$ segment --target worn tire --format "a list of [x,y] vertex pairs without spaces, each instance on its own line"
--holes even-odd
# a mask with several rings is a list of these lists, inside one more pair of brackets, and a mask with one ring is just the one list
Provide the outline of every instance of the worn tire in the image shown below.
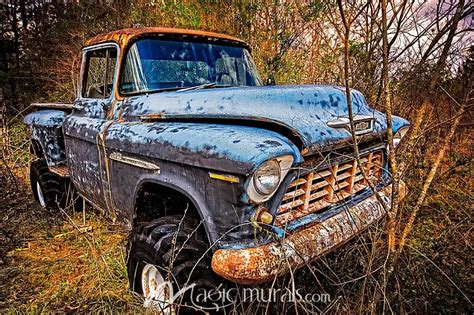
[[[142,286],[142,275],[145,265],[152,264],[163,273],[164,280],[172,281],[174,295],[187,283],[188,286],[194,283],[195,287],[184,294],[179,302],[181,311],[188,313],[191,309],[181,305],[191,305],[192,294],[197,294],[203,289],[214,289],[223,281],[215,275],[211,269],[211,251],[206,251],[209,247],[206,235],[202,229],[194,230],[199,225],[199,220],[186,216],[183,220],[181,214],[180,215],[166,216],[138,226],[131,235],[128,246],[128,259],[127,264],[128,276],[131,289],[144,297]],[[177,241],[173,247],[173,240]],[[203,257],[198,263],[199,257]]]
[[65,205],[65,186],[64,179],[50,171],[45,160],[41,159],[32,162],[30,166],[30,180],[31,186],[35,200],[40,203],[41,206],[49,210],[57,210]]
[[65,208],[72,203],[73,207],[76,211],[82,209],[82,201],[78,195],[70,181],[55,174],[50,171],[45,160],[41,159],[32,162],[30,166],[30,181],[33,194],[36,201],[40,203],[41,206],[51,211],[56,211],[61,208]]

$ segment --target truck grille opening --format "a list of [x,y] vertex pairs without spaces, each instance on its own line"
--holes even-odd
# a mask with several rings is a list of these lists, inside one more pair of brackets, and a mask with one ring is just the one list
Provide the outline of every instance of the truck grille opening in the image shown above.
[[[278,210],[275,225],[280,226],[284,225],[289,222],[315,212],[322,211],[333,204],[343,201],[352,195],[369,186],[361,173],[356,160],[350,160],[334,164],[327,168],[305,174],[296,179],[290,184]],[[376,151],[360,156],[362,167],[368,179],[375,183],[379,182],[383,173],[383,151]]]

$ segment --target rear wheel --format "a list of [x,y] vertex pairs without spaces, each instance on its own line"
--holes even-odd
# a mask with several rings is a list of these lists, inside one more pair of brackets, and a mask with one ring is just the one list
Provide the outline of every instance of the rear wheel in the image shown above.
[[32,161],[30,168],[30,179],[32,191],[37,202],[39,202],[42,207],[51,210],[56,210],[65,205],[65,184],[63,179],[50,171],[44,159]]
[[[204,290],[211,290],[218,287],[221,280],[211,271],[211,253],[204,230],[199,224],[199,220],[186,216],[175,215],[171,216],[165,216],[139,226],[130,238],[127,267],[131,289],[144,297],[146,306],[152,306],[159,309],[165,313],[170,312],[178,306],[182,311],[188,312],[202,305],[193,305],[195,295]],[[186,290],[184,292],[173,299],[179,290]]]
[[72,204],[75,210],[80,210],[82,203],[73,186],[68,179],[62,177],[50,171],[45,160],[41,159],[32,162],[30,166],[30,181],[33,194],[36,201],[44,208],[50,210],[57,210],[60,208],[65,208],[69,205]]

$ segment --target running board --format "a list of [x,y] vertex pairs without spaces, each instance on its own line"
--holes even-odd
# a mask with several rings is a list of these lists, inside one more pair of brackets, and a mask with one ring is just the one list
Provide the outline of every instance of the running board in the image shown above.
[[56,166],[50,166],[49,169],[51,172],[61,177],[62,177],[66,178],[70,176],[68,167],[65,165],[60,165]]

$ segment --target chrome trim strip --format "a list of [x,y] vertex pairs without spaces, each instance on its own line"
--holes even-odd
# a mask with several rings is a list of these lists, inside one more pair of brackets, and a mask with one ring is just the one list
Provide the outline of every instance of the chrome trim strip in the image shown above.
[[123,154],[116,152],[114,152],[110,154],[110,159],[115,161],[120,162],[134,166],[138,167],[155,171],[158,174],[160,174],[161,170],[159,166],[153,163],[145,161],[131,157],[122,155]]
[[[375,118],[373,116],[365,115],[355,115],[353,118],[355,129],[355,134],[360,135],[372,132],[374,127]],[[349,117],[339,117],[335,120],[329,121],[328,120],[327,125],[332,128],[344,128],[350,132],[351,130],[350,125],[350,121]],[[358,127],[359,124],[363,127]]]

